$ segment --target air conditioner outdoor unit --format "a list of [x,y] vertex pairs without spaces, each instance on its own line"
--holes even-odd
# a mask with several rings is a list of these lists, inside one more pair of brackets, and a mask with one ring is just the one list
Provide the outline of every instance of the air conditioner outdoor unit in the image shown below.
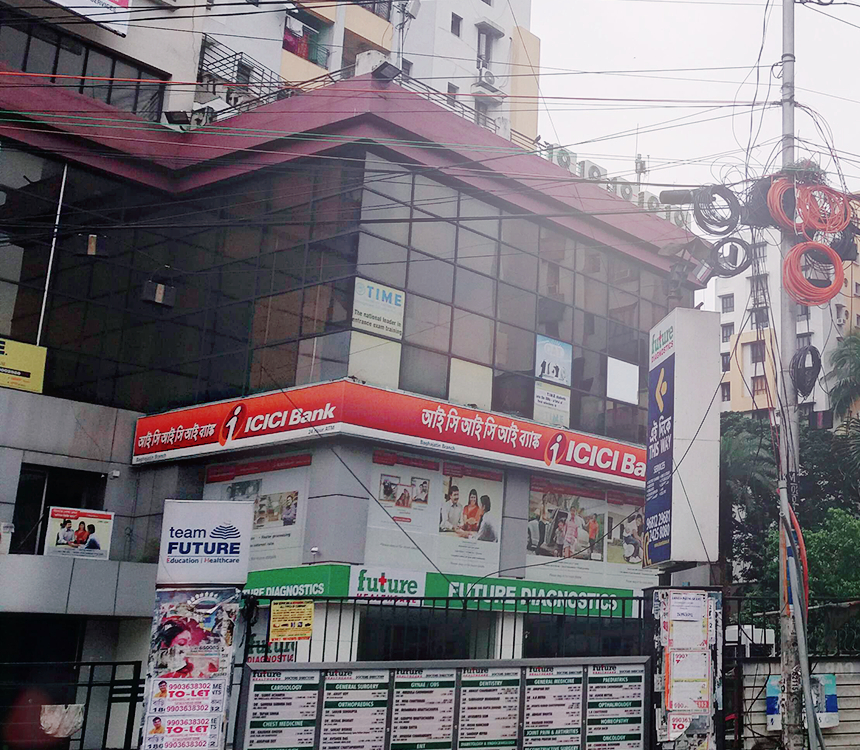
[[590,161],[585,160],[578,163],[578,168],[579,176],[585,179],[595,181],[601,181],[606,179],[607,174],[607,170],[600,166]]
[[478,72],[478,83],[490,89],[495,90],[497,89],[496,84],[496,77],[487,67],[479,67]]

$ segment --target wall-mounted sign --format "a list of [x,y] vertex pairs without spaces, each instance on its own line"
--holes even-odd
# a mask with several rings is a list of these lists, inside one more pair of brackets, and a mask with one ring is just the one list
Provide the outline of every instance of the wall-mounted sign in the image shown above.
[[5,387],[37,393],[42,393],[47,349],[40,347],[0,337],[0,387]]
[[537,422],[563,428],[568,428],[570,417],[570,390],[567,388],[536,381],[534,392],[534,418]]
[[544,380],[567,386],[571,385],[572,344],[556,340],[539,334],[536,340],[535,376]]
[[75,14],[87,19],[121,36],[127,36],[130,14],[131,0],[92,0],[51,0],[54,4],[67,9]]
[[402,338],[405,295],[403,291],[356,277],[353,310],[353,328],[399,340]]
[[61,555],[94,559],[107,560],[109,556],[114,515],[112,512],[58,507],[50,507],[48,515],[48,526],[44,541],[43,554],[52,556]]
[[642,487],[645,477],[645,452],[643,447],[463,407],[344,380],[185,409],[138,419],[134,441],[133,464],[139,464],[289,442],[339,434],[378,439],[384,442],[440,450],[454,456],[486,459],[533,468],[548,468],[561,473],[606,480],[631,487]]
[[310,639],[313,630],[314,610],[314,604],[312,600],[276,600],[271,602],[269,617],[269,643],[298,641]]
[[197,500],[169,500],[165,500],[157,575],[157,583],[161,585],[212,584],[242,584],[246,583],[249,563],[252,517],[254,503],[249,501],[234,502]]
[[[813,701],[820,728],[832,728],[839,724],[838,704],[836,678],[834,674],[812,674],[810,678]],[[766,690],[767,731],[780,731],[782,727],[780,707],[781,688],[779,676],[772,676],[767,679]],[[806,725],[806,717],[804,708],[804,725]]]

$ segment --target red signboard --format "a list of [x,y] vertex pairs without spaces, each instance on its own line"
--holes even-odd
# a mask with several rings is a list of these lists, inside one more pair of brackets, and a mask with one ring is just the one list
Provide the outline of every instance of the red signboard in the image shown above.
[[644,485],[645,448],[584,434],[346,381],[339,381],[174,411],[137,420],[132,463],[139,464],[272,445],[337,434],[362,436],[397,444],[440,451],[459,457],[483,458],[590,478],[611,478],[614,482],[637,488]]

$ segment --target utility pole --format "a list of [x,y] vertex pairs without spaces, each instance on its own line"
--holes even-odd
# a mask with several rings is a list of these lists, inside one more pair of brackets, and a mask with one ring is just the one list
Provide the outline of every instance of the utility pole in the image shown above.
[[[780,434],[779,448],[780,556],[780,600],[781,660],[783,704],[781,709],[783,747],[787,750],[805,750],[805,733],[803,723],[803,704],[802,679],[797,629],[788,604],[790,596],[785,583],[788,549],[785,528],[791,528],[789,505],[799,463],[799,429],[796,405],[796,395],[789,372],[791,360],[796,350],[796,304],[785,289],[781,287],[780,300],[780,375],[777,388],[781,391],[779,420]],[[795,104],[795,0],[783,0],[782,79],[781,109],[782,113],[782,164],[784,169],[794,162]],[[783,230],[781,239],[782,255],[786,254],[796,242],[792,232]],[[798,591],[791,601],[794,607],[801,606]]]

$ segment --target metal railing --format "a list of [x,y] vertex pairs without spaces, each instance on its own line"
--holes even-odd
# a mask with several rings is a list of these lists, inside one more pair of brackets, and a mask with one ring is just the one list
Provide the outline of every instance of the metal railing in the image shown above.
[[[24,662],[0,663],[0,743],[12,748],[53,748],[64,745],[71,748],[101,748],[115,750],[129,750],[136,746],[136,734],[144,692],[144,680],[141,661],[109,662]],[[69,723],[62,735],[46,733],[43,722],[43,706],[56,706],[61,713],[64,706]],[[74,720],[77,710],[74,706],[81,706],[79,721]]]
[[361,6],[373,13],[389,21],[391,20],[392,0],[351,0],[352,2]]
[[329,48],[320,43],[320,33],[305,25],[300,36],[287,27],[284,31],[283,49],[288,51],[323,68],[327,68],[330,54]]
[[277,74],[242,52],[236,52],[209,35],[204,35],[201,51],[198,78],[201,84],[211,88],[214,94],[219,86],[225,89],[229,99],[255,101],[259,103],[268,98],[274,100],[283,89],[289,84]]
[[460,97],[453,96],[439,91],[416,79],[402,75],[397,81],[401,87],[419,94],[424,98],[437,104],[462,117],[478,124],[494,133],[498,133],[498,126],[495,119],[488,116],[465,104]]
[[[544,597],[440,598],[423,597],[410,599],[347,597],[314,599],[314,633],[308,640],[289,644],[269,644],[266,638],[268,611],[264,605],[257,610],[257,622],[246,642],[245,661],[304,662],[369,661],[438,659],[558,658],[584,656],[646,655],[649,641],[644,614],[644,598],[637,597],[569,596]],[[293,600],[287,597],[268,597],[260,601]]]

